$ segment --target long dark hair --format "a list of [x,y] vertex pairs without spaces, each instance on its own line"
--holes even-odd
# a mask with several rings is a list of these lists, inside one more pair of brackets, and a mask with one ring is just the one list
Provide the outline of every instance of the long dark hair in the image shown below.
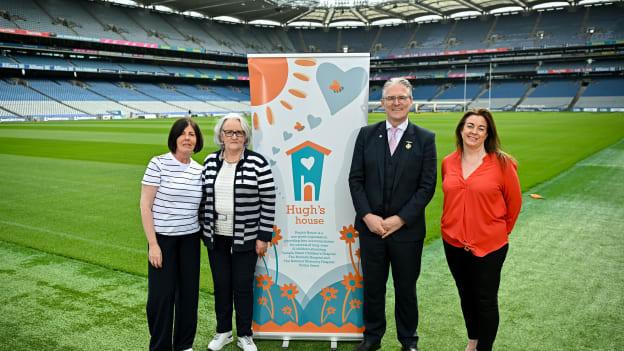
[[495,154],[504,167],[509,159],[510,160],[515,163],[515,159],[510,155],[501,150],[500,141],[494,119],[490,111],[486,109],[478,109],[466,112],[460,120],[455,130],[456,144],[457,149],[462,153],[464,152],[463,139],[461,133],[468,118],[472,116],[481,116],[486,120],[487,126],[487,136],[484,145],[485,151],[489,154]]

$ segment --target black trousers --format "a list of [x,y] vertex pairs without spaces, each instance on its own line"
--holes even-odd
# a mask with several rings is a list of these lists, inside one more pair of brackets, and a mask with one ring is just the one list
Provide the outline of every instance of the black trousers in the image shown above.
[[482,351],[491,351],[495,339],[499,323],[498,292],[502,267],[508,250],[508,244],[501,248],[482,257],[474,256],[471,252],[450,245],[444,242],[445,253],[450,271],[454,278],[460,296],[461,306],[469,339],[478,339],[477,350]]
[[398,340],[404,345],[415,345],[418,341],[417,331],[418,321],[418,310],[416,285],[420,270],[423,241],[411,241],[407,242],[395,241],[390,238],[382,239],[377,235],[368,232],[360,234],[360,242],[364,283],[364,293],[363,314],[365,327],[364,336],[366,340],[376,343],[380,343],[386,329],[385,309],[386,297],[386,284],[391,266],[395,292],[395,319],[397,328]]
[[177,236],[169,236],[157,234],[156,238],[162,252],[162,268],[157,269],[148,263],[148,294],[146,310],[150,336],[150,350],[155,351],[175,351],[184,350],[192,347],[197,327],[197,319],[199,288],[200,254],[200,240],[199,233],[187,235]]
[[224,333],[232,330],[232,322],[233,308],[236,312],[236,328],[238,337],[252,336],[253,296],[254,273],[257,260],[255,249],[243,252],[232,252],[232,237],[218,235],[214,235],[214,246],[212,250],[208,249],[209,259],[214,286],[215,307],[217,319],[217,333]]

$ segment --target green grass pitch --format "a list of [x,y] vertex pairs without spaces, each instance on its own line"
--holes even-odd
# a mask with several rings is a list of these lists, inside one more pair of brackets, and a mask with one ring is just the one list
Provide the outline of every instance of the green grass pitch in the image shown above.
[[[144,312],[146,261],[146,245],[140,222],[138,207],[141,177],[149,159],[154,155],[166,152],[166,138],[172,120],[131,120],[9,124],[0,126],[0,273],[0,296],[0,349],[132,350],[145,348],[147,335]],[[502,309],[502,325],[498,345],[501,350],[555,350],[582,349],[617,350],[624,347],[623,339],[611,332],[622,327],[623,303],[621,289],[624,283],[621,237],[624,159],[622,143],[599,154],[597,161],[576,163],[624,138],[624,115],[595,113],[494,113],[503,147],[518,159],[522,190],[544,191],[547,201],[526,204],[519,225],[520,237],[532,239],[512,252],[506,269],[513,284],[501,288]],[[425,350],[462,349],[463,335],[457,298],[440,250],[439,225],[442,196],[439,185],[436,194],[427,211],[428,235],[419,295],[423,318],[420,329]],[[439,160],[454,149],[453,131],[461,113],[412,115],[412,121],[435,132]],[[202,274],[202,310],[196,349],[203,349],[214,328],[210,281],[204,252]],[[215,149],[212,140],[213,118],[198,118],[207,146],[195,158],[201,162],[207,152]],[[397,349],[392,321],[383,348]],[[296,350],[314,350],[329,347],[311,343],[300,343]],[[260,341],[261,350],[278,350],[278,342]],[[370,123],[384,119],[384,114],[371,114]],[[565,173],[555,181],[548,180],[573,166],[575,171]],[[571,304],[551,302],[553,294]],[[391,316],[393,299],[390,293],[387,313]],[[560,234],[550,237],[550,231],[565,231],[570,237]],[[521,345],[529,335],[536,345]],[[543,254],[556,261],[543,263]],[[341,345],[340,349],[349,350],[351,345]]]

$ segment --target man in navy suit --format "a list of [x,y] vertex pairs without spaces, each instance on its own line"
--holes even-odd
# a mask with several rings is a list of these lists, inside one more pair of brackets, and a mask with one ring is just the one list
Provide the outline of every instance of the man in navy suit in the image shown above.
[[426,229],[425,222],[425,207],[430,202],[435,190],[437,169],[434,133],[409,122],[408,113],[412,103],[412,87],[409,81],[403,78],[392,78],[383,85],[381,102],[387,116],[386,121],[361,128],[356,141],[349,177],[350,190],[356,212],[355,227],[359,233],[364,283],[364,303],[363,308],[365,329],[363,341],[356,347],[357,351],[378,350],[386,328],[385,311],[385,297],[388,274],[391,266],[395,292],[395,316],[398,338],[404,351],[417,351],[418,338],[417,334],[418,312],[416,284],[420,271],[421,256]]

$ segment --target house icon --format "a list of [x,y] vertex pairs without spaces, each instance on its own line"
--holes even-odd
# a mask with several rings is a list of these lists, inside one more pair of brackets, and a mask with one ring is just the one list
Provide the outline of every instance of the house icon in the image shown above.
[[291,157],[295,201],[318,201],[320,196],[320,192],[322,176],[324,157],[332,151],[310,141],[305,141],[299,145],[285,152]]

